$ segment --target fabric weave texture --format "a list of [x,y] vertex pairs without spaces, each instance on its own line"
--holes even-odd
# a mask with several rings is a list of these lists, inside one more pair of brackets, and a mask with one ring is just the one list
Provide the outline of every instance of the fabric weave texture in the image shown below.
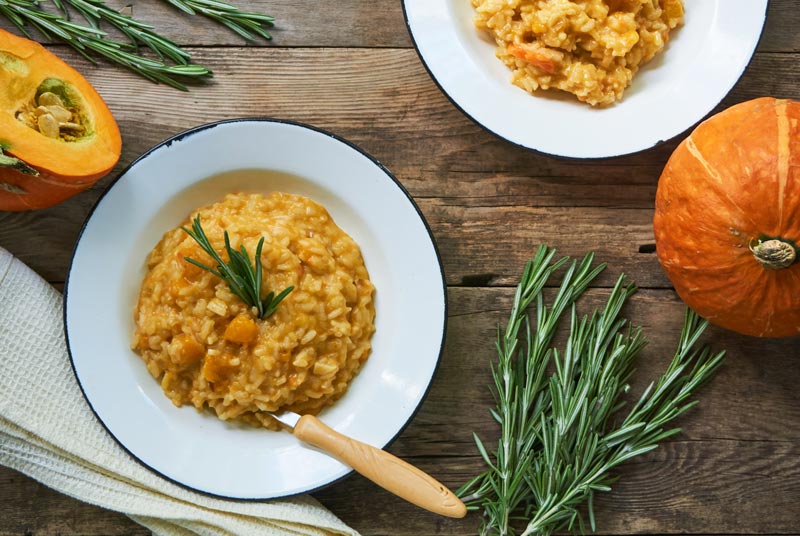
[[0,463],[21,472],[58,491],[83,501],[123,513],[159,536],[306,535],[311,536],[358,535],[311,497],[303,496],[277,501],[230,501],[196,493],[171,482],[146,469],[121,448],[98,421],[83,397],[72,370],[63,332],[63,302],[61,294],[11,254],[0,247]]

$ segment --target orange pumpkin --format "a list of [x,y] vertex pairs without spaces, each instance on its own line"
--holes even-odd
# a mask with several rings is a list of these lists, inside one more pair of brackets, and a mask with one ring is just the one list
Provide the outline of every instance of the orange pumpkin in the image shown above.
[[800,102],[760,98],[733,106],[702,123],[677,148],[667,163],[658,185],[654,226],[659,260],[680,297],[699,314],[717,325],[744,334],[767,337],[780,337],[800,334],[800,263],[798,259],[800,240]]
[[91,85],[76,71],[37,43],[0,30],[0,210],[27,210],[51,206],[89,187],[111,170],[120,158],[121,140],[117,125],[107,106]]

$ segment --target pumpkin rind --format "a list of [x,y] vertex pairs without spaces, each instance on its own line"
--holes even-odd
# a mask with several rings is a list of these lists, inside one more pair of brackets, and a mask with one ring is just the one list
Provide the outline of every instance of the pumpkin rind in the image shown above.
[[[100,96],[83,76],[37,43],[0,29],[0,145],[5,153],[23,161],[38,171],[38,176],[27,175],[6,167],[0,167],[0,210],[26,210],[51,206],[89,187],[111,170],[119,159],[121,148],[121,140],[118,127],[110,111]],[[80,98],[86,122],[92,128],[78,140],[66,142],[60,139],[48,138],[17,119],[15,114],[27,103],[33,101],[40,85],[47,79],[60,80],[71,86]],[[24,190],[25,194],[14,193],[19,189]]]
[[765,268],[750,249],[760,242],[776,239],[795,248],[800,244],[800,102],[762,98],[733,106],[702,123],[675,150],[662,173],[657,190],[654,229],[659,260],[680,297],[699,314],[717,325],[743,334],[766,337],[782,337],[800,334],[800,264],[796,261],[787,267],[777,269]]

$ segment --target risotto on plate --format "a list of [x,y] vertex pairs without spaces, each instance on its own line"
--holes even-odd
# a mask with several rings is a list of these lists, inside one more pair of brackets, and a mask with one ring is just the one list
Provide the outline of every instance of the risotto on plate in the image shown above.
[[670,38],[670,31],[683,23],[684,10],[682,0],[471,0],[476,10],[475,24],[477,28],[488,31],[498,45],[497,55],[512,71],[512,83],[531,93],[541,89],[559,89],[573,94],[581,101],[594,105],[609,105],[621,99],[637,70],[663,49]]
[[244,245],[252,257],[262,236],[265,240],[262,253],[263,271],[262,295],[294,286],[272,315],[260,320],[256,309],[243,303],[220,278],[184,260],[188,257],[214,267],[210,256],[180,227],[167,232],[148,256],[147,269],[135,311],[135,332],[132,345],[167,396],[178,407],[189,403],[200,409],[210,408],[222,420],[235,420],[277,430],[278,424],[266,413],[286,409],[304,414],[314,414],[341,397],[370,354],[375,314],[372,285],[358,245],[333,220],[324,207],[305,197],[282,193],[268,194],[228,194],[221,202],[196,210],[185,224],[199,215],[206,235],[217,253],[225,251],[223,233],[227,230],[234,250]]

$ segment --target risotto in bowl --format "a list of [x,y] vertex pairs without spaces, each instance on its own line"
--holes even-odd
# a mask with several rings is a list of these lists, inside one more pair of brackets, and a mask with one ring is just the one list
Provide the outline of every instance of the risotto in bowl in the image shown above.
[[681,134],[712,111],[740,78],[757,46],[766,16],[766,0],[403,0],[405,18],[415,47],[425,67],[438,86],[460,110],[485,129],[514,144],[552,155],[574,158],[598,158],[615,157],[645,150]]
[[[446,315],[445,285],[441,265],[429,228],[409,195],[385,168],[351,144],[324,131],[280,120],[244,119],[204,125],[161,143],[132,164],[106,190],[84,225],[75,250],[65,290],[65,333],[76,378],[92,410],[118,443],[146,467],[186,487],[226,498],[268,499],[312,491],[348,475],[351,469],[276,427],[267,413],[285,408],[301,413],[315,413],[334,430],[383,449],[404,429],[422,402],[437,369],[443,345]],[[232,251],[244,248],[252,262],[261,240],[262,300],[289,290],[275,308],[248,306],[223,280],[198,265],[217,270],[209,250],[227,262],[226,231]],[[202,246],[181,228],[192,231],[198,220],[210,249]]]
[[[288,410],[303,414],[315,414],[339,398],[369,355],[374,327],[373,287],[357,243],[336,225],[324,207],[306,197],[278,192],[266,196],[259,194],[229,194],[221,201],[194,211],[184,225],[166,233],[147,258],[148,271],[143,282],[135,312],[136,328],[132,347],[145,361],[148,370],[176,406],[191,404],[200,409],[210,408],[222,420],[237,420],[277,430],[280,426],[267,413]],[[225,251],[225,232],[236,250],[257,251],[261,238],[263,271],[261,294],[289,292],[267,318],[237,296],[223,279],[186,259],[215,266],[209,255],[184,229],[197,217],[214,251]]]
[[620,100],[639,68],[663,51],[669,39],[671,31],[683,23],[684,13],[683,0],[499,0],[471,0],[476,10],[475,28],[488,32],[498,44],[497,57],[513,71],[511,82],[534,95],[540,89],[555,89],[574,94],[578,99],[591,105],[610,105]]

